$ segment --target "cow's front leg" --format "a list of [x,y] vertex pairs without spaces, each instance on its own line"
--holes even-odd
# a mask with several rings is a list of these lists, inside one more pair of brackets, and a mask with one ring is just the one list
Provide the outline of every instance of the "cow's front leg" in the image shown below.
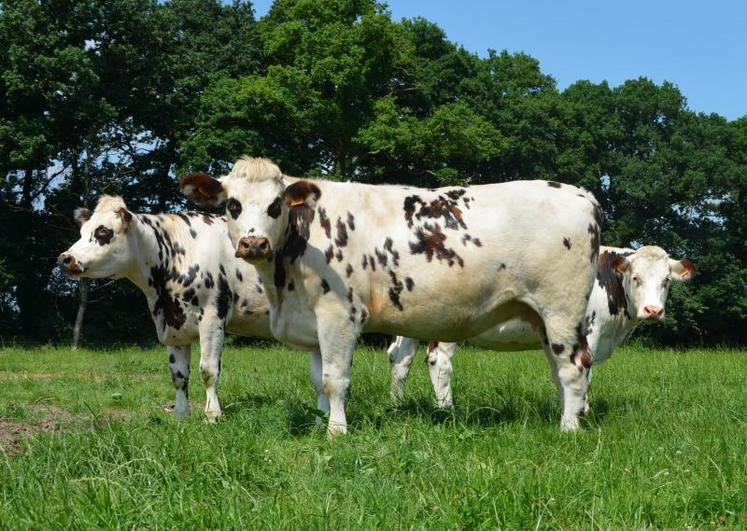
[[438,407],[445,409],[453,409],[453,404],[452,390],[450,385],[452,372],[452,361],[457,347],[457,343],[428,342],[426,361],[428,365],[431,381],[436,397]]
[[186,419],[189,415],[188,388],[190,369],[191,345],[177,347],[169,346],[167,349],[169,360],[169,366],[175,390],[175,404],[174,413],[176,418],[181,419]]
[[[323,386],[323,368],[321,352],[310,352],[310,370],[312,382],[317,394],[317,409],[327,415],[330,413],[330,404]],[[317,424],[321,424],[321,418],[317,415],[316,420]]]
[[200,375],[206,390],[206,398],[205,411],[207,422],[214,423],[222,414],[218,397],[218,389],[221,367],[221,356],[224,339],[224,321],[215,315],[209,315],[209,309],[206,309],[205,314],[199,326],[201,354],[200,361]]
[[329,409],[328,432],[330,436],[347,433],[347,424],[345,406],[349,390],[353,351],[358,335],[357,331],[347,326],[335,326],[334,321],[341,322],[347,319],[330,319],[331,323],[325,327],[319,327],[319,341],[321,349],[322,365],[322,386],[325,394],[329,401]]
[[404,397],[404,392],[406,383],[413,360],[417,350],[418,344],[417,340],[400,336],[397,336],[388,349],[391,371],[391,394],[392,400],[396,403],[400,402]]

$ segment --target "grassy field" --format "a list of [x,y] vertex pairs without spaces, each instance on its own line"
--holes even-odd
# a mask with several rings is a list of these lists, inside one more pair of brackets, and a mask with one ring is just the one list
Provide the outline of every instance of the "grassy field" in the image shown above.
[[605,529],[747,527],[747,351],[663,351],[623,348],[595,373],[591,397],[593,412],[580,432],[566,435],[558,430],[559,410],[542,353],[496,353],[465,349],[457,354],[454,383],[456,412],[435,411],[422,352],[413,368],[405,403],[395,408],[388,399],[388,362],[384,352],[362,349],[355,356],[352,394],[348,406],[351,434],[329,441],[315,422],[307,356],[281,348],[259,349],[227,349],[220,393],[225,415],[217,426],[202,421],[203,390],[197,377],[189,384],[193,415],[188,422],[178,422],[163,408],[174,400],[164,350],[73,351],[58,349],[0,350],[0,527],[9,529],[98,528],[420,528]]

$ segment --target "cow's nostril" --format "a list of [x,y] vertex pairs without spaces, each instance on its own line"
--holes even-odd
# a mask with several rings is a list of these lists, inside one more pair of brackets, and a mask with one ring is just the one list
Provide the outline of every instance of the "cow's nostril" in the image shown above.
[[72,258],[69,256],[65,256],[62,261],[62,264],[68,266],[66,265],[70,265]]
[[259,249],[264,251],[265,250],[268,248],[268,241],[266,240],[262,240],[259,244]]

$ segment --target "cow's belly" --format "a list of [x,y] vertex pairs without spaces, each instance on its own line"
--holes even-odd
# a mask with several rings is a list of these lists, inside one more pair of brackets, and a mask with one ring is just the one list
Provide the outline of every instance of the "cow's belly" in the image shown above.
[[[483,335],[489,336],[498,335],[491,331],[500,327],[501,323],[522,322],[532,322],[539,323],[539,317],[528,305],[516,300],[501,300],[502,296],[498,295],[486,304],[475,304],[471,303],[443,305],[433,305],[421,307],[415,306],[406,307],[404,312],[397,313],[386,311],[379,313],[369,327],[363,330],[405,336],[427,341],[431,340],[449,342],[468,340]],[[513,329],[509,326],[507,330]]]
[[291,298],[283,301],[283,305],[279,308],[274,306],[270,308],[270,325],[272,334],[276,339],[293,348],[306,351],[318,351],[319,347],[316,315],[303,304]]
[[248,315],[244,313],[241,313],[239,309],[234,308],[234,313],[226,328],[227,332],[232,334],[249,337],[259,337],[268,338],[272,337],[269,315],[266,310]]
[[199,337],[198,319],[196,314],[187,314],[183,323],[178,325],[164,325],[164,321],[162,316],[157,316],[153,319],[156,329],[159,342],[168,346],[184,346],[196,341]]
[[469,342],[477,346],[498,351],[513,351],[532,350],[541,348],[541,341],[533,326],[529,322],[519,319],[513,319],[494,327],[479,335],[469,340]]

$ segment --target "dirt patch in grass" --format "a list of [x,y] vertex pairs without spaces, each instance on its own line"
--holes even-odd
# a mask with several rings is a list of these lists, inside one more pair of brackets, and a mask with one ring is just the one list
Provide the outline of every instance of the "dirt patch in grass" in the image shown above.
[[121,379],[125,376],[128,380],[145,381],[164,378],[159,374],[140,374],[136,375],[121,373],[91,373],[69,374],[59,372],[49,373],[23,372],[16,372],[0,371],[0,381],[19,381],[23,380],[44,381],[69,379],[79,381],[91,381],[97,383],[113,379]]
[[[27,453],[26,441],[43,433],[68,433],[91,427],[92,416],[88,414],[74,414],[58,406],[46,404],[35,404],[27,407],[32,416],[32,419],[22,421],[0,418],[0,451],[12,457],[23,455]],[[121,412],[111,412],[95,419],[95,425],[101,426],[113,421],[124,420],[129,416]]]

